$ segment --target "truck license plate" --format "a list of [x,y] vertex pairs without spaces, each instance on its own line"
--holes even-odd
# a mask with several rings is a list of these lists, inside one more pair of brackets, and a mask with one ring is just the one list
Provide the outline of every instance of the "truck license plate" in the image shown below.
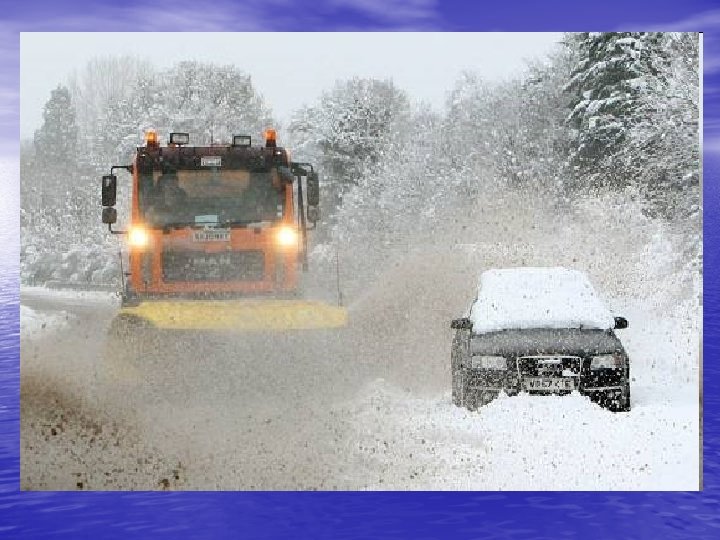
[[230,231],[226,229],[216,229],[214,230],[204,230],[194,231],[193,239],[197,242],[224,241],[230,241]]
[[530,390],[560,391],[565,390],[575,390],[575,383],[574,379],[566,378],[527,378],[523,381],[525,389]]

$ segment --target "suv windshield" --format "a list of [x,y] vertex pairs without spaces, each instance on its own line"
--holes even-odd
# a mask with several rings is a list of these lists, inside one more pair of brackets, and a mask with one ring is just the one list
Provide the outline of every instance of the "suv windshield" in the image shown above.
[[139,188],[139,208],[145,222],[151,226],[160,226],[191,224],[244,224],[277,221],[282,218],[284,202],[283,189],[277,171],[260,172],[214,168],[201,170],[182,170],[141,176]]

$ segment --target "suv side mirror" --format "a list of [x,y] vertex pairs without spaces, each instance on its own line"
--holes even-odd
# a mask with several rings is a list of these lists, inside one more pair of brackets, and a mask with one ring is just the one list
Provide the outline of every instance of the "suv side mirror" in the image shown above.
[[617,329],[624,329],[628,327],[628,321],[624,317],[618,316],[614,318],[615,324],[614,328]]
[[313,207],[317,207],[320,202],[319,175],[315,172],[309,172],[307,178],[307,202],[308,206]]
[[466,330],[472,330],[472,323],[469,318],[459,318],[451,321],[451,326],[450,324],[451,329]]
[[103,207],[110,207],[115,206],[116,202],[117,182],[117,176],[112,174],[110,175],[106,175],[102,177],[102,191],[101,198]]
[[104,207],[102,213],[102,222],[105,224],[112,224],[116,223],[117,219],[117,212],[115,208],[111,207]]

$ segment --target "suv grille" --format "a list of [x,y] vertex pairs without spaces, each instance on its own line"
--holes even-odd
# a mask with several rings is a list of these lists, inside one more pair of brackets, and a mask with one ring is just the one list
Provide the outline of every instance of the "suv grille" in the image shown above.
[[264,255],[262,251],[243,251],[212,253],[207,253],[200,251],[180,251],[164,250],[163,255],[163,280],[167,282],[240,281],[259,281],[263,279],[265,267]]
[[546,377],[557,377],[570,376],[570,372],[575,376],[579,376],[581,371],[582,359],[576,356],[527,356],[518,358],[518,371],[521,376]]

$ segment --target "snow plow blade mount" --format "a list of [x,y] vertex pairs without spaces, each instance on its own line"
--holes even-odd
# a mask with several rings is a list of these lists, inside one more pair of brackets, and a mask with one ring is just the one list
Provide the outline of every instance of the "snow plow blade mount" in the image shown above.
[[322,303],[299,300],[265,300],[169,300],[145,301],[135,306],[126,306],[121,309],[120,314],[139,318],[155,327],[164,329],[193,330],[262,331],[306,330],[344,327],[347,323],[347,312],[345,308]]

